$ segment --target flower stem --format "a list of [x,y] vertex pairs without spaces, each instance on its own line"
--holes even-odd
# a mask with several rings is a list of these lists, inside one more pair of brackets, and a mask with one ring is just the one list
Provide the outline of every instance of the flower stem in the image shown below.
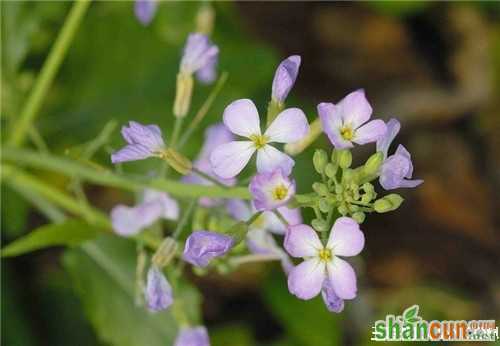
[[273,211],[273,212],[283,224],[286,227],[290,226],[289,225],[289,224],[282,214],[276,209],[274,210]]
[[189,204],[182,217],[178,223],[172,235],[173,239],[178,239],[178,238],[182,232],[190,216],[194,210],[194,208],[197,204],[198,200],[197,199],[193,199]]
[[175,149],[176,147],[177,141],[179,137],[181,131],[184,118],[185,117],[176,117],[175,119],[173,132],[172,135],[171,141],[169,146]]
[[248,219],[245,223],[249,226],[259,218],[263,212],[261,211],[259,211],[257,212],[250,217],[250,219]]
[[229,260],[230,264],[234,266],[238,266],[242,264],[256,262],[269,261],[280,260],[281,258],[279,255],[275,254],[251,254],[249,255],[239,256],[232,258]]
[[18,147],[22,145],[26,135],[29,130],[32,123],[36,117],[48,90],[54,79],[72,41],[82,19],[90,3],[90,0],[79,0],[75,1],[54,44],[51,49],[49,54],[43,65],[39,75],[25,105],[20,114],[19,120],[11,124],[11,135],[8,141],[9,145]]
[[201,171],[194,167],[192,169],[192,172],[196,174],[202,178],[207,180],[214,184],[223,188],[227,188],[229,187],[223,184],[219,181],[211,176]]

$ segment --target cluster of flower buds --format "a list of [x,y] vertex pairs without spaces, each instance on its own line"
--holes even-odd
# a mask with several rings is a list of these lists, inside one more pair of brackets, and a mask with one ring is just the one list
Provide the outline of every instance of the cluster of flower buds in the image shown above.
[[[195,201],[190,234],[182,241],[177,230],[166,236],[152,257],[145,290],[147,305],[152,312],[167,309],[174,301],[175,294],[163,270],[173,263],[189,262],[200,275],[213,267],[224,273],[244,263],[258,261],[280,261],[286,274],[290,293],[301,299],[311,299],[321,293],[327,309],[337,313],[342,311],[346,300],[353,300],[357,294],[356,272],[344,258],[358,255],[364,249],[365,237],[360,227],[369,212],[384,213],[397,209],[404,199],[396,193],[379,197],[374,184],[377,179],[384,190],[418,186],[423,180],[412,180],[413,166],[409,152],[400,144],[393,155],[388,156],[389,147],[400,129],[399,121],[370,120],[372,109],[362,90],[355,91],[336,104],[322,102],[317,108],[320,121],[310,126],[304,112],[298,108],[285,108],[285,101],[297,78],[301,59],[294,54],[278,65],[272,85],[271,99],[267,108],[266,130],[262,131],[259,113],[255,104],[249,99],[240,99],[228,104],[223,113],[221,122],[206,129],[204,145],[193,162],[181,154],[175,146],[166,146],[158,126],[132,122],[121,130],[127,146],[112,154],[111,161],[115,163],[153,158],[160,158],[182,175],[181,181],[187,184],[210,185],[215,184],[229,189],[238,184],[238,175],[251,164],[251,158],[256,154],[255,168],[248,187],[252,201],[237,199],[217,199],[201,196]],[[189,35],[180,66],[173,114],[179,121],[189,113],[194,73],[202,81],[214,81],[218,50],[203,33]],[[179,215],[178,203],[165,193],[147,190],[136,207],[116,206],[111,214],[114,231],[123,236],[132,236],[147,229],[160,219],[177,220]],[[320,179],[312,185],[312,192],[298,194],[293,176],[294,159],[279,149],[281,145],[311,144],[310,135],[320,130],[325,133],[333,146],[330,153],[322,148],[315,151],[312,164]],[[192,327],[180,316],[182,326],[175,345],[209,345],[208,333],[204,327]],[[362,165],[354,168],[351,150],[355,144],[362,145],[376,142],[376,152]],[[310,225],[302,223],[301,208],[311,208],[316,215]],[[178,231],[187,227],[186,220],[179,221]],[[173,132],[179,131],[181,123],[177,121]],[[292,258],[303,259],[297,264]]]

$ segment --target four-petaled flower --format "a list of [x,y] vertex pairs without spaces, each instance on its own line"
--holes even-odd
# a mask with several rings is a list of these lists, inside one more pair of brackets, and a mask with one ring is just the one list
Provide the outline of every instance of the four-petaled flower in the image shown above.
[[275,102],[282,103],[284,102],[295,82],[297,77],[301,61],[301,57],[297,55],[294,55],[289,57],[281,62],[276,70],[272,85],[272,98]]
[[280,113],[263,134],[261,132],[259,114],[253,102],[248,99],[241,99],[231,103],[225,110],[223,115],[224,123],[231,132],[240,136],[247,137],[250,141],[234,141],[219,146],[212,153],[210,159],[214,172],[222,178],[231,178],[240,173],[247,164],[255,151],[257,151],[257,172],[271,172],[278,168],[282,169],[285,175],[289,175],[294,165],[294,161],[287,155],[268,144],[273,142],[284,143],[296,142],[304,137],[309,132],[309,125],[303,112],[297,108],[289,108]]
[[279,168],[274,171],[269,173],[262,173],[258,174],[253,177],[249,186],[249,189],[252,195],[254,205],[257,211],[272,210],[285,205],[286,205],[295,193],[295,181],[290,179],[283,174],[282,170]]
[[396,119],[392,119],[387,122],[387,134],[377,141],[377,151],[381,151],[384,156],[384,161],[381,167],[379,181],[381,185],[385,190],[389,190],[399,188],[413,188],[424,182],[420,179],[411,180],[413,173],[413,165],[411,159],[411,155],[401,143],[397,148],[395,154],[387,156],[389,147],[400,129],[400,123]]
[[195,73],[197,78],[202,82],[209,83],[215,80],[216,75],[216,71],[215,71],[217,63],[219,50],[218,47],[211,42],[207,35],[199,33],[193,33],[189,35],[186,43],[181,61],[180,72],[191,75]]
[[161,157],[162,152],[165,148],[165,144],[163,140],[160,128],[156,125],[144,125],[130,120],[129,127],[123,126],[121,131],[122,135],[129,145],[115,152],[111,156],[112,163],[140,160],[152,157]]
[[349,263],[337,256],[354,256],[360,253],[364,246],[365,238],[358,225],[353,219],[346,217],[339,217],[333,226],[326,247],[322,244],[316,232],[309,225],[302,225],[290,226],[285,237],[284,247],[291,256],[305,258],[304,262],[292,269],[288,277],[288,287],[290,292],[301,299],[311,299],[321,292],[325,280],[329,280],[335,294],[341,299],[355,299],[357,289],[355,272]]
[[374,120],[367,122],[370,118],[372,113],[372,109],[365,96],[364,90],[358,90],[349,94],[337,104],[329,103],[320,103],[317,107],[318,112],[324,132],[325,132],[333,145],[338,149],[354,147],[352,142],[359,144],[364,144],[377,141],[386,133],[386,124],[381,120]]

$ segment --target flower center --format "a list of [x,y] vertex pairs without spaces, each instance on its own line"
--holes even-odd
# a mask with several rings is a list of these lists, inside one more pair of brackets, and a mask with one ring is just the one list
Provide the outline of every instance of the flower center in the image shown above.
[[288,188],[282,184],[280,184],[274,189],[272,194],[274,199],[280,201],[286,198],[286,197],[288,193]]
[[331,250],[326,248],[324,248],[319,251],[318,256],[321,261],[327,262],[331,261],[331,260],[333,256]]
[[349,141],[351,141],[352,140],[354,136],[354,132],[352,128],[349,126],[344,126],[340,131],[340,133],[343,139]]
[[263,148],[267,143],[268,142],[268,138],[266,136],[262,135],[251,135],[249,138],[252,140],[256,148],[259,149]]

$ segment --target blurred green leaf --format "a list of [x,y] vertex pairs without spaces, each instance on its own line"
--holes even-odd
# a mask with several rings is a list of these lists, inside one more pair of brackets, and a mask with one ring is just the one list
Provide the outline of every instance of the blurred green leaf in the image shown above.
[[251,346],[255,345],[252,333],[248,326],[243,325],[239,324],[228,324],[221,327],[210,329],[209,331],[211,343],[218,346]]
[[432,4],[431,2],[423,0],[415,1],[371,1],[365,2],[365,4],[382,13],[382,14],[395,16],[398,17],[415,14],[424,10]]
[[317,298],[307,301],[300,300],[289,293],[286,287],[286,278],[283,276],[277,276],[269,281],[263,291],[264,298],[275,316],[282,324],[289,336],[296,341],[297,345],[309,346],[325,346],[340,345],[342,342],[342,333],[339,326],[340,322],[339,315],[334,315],[327,310],[321,298]]
[[53,224],[45,225],[33,231],[27,235],[14,241],[2,249],[1,254],[2,257],[9,257],[18,256],[36,250],[52,246],[64,245],[73,246],[90,239],[95,238],[100,231],[96,226],[90,225],[83,221],[77,220],[68,220],[58,224]]
[[23,198],[11,188],[2,183],[1,187],[2,201],[9,201],[9,203],[2,203],[1,213],[2,233],[8,239],[14,238],[19,236],[26,231],[26,222],[28,218],[29,206]]
[[[170,314],[169,310],[154,314],[149,312],[143,307],[135,306],[134,301],[135,263],[135,245],[133,241],[109,236],[101,236],[97,240],[85,243],[82,248],[67,250],[63,259],[64,266],[70,274],[76,291],[82,301],[85,312],[91,323],[102,341],[111,345],[128,346],[144,345],[153,346],[171,345],[177,331],[176,323]],[[199,302],[199,297],[195,290],[187,283],[183,283],[178,290],[174,290],[175,299],[181,300],[190,321],[198,320]]]

